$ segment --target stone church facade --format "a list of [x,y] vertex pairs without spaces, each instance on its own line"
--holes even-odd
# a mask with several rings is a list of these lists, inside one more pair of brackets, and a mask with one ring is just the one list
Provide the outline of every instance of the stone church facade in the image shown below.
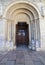
[[6,49],[13,49],[17,47],[19,45],[27,45],[28,48],[34,50],[39,49],[44,50],[45,48],[45,1],[43,0],[0,0],[0,40],[1,42],[2,39],[3,43],[0,42],[0,44],[2,44],[2,47]]

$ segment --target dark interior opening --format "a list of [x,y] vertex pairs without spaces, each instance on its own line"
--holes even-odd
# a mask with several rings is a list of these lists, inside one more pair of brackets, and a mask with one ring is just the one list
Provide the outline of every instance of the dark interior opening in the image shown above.
[[29,44],[29,30],[28,26],[30,26],[25,22],[18,22],[18,24],[16,24],[16,46],[28,46]]

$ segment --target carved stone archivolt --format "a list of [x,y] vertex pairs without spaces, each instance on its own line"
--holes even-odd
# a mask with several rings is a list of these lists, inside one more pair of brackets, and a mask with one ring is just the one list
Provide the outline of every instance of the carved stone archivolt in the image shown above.
[[29,47],[32,47],[33,41],[32,43],[32,39],[35,43],[34,45],[33,45],[36,50],[36,39],[38,41],[40,41],[40,34],[39,21],[39,16],[40,16],[39,12],[35,7],[30,4],[26,2],[20,2],[10,5],[6,11],[4,16],[8,19],[10,19],[5,22],[7,22],[6,25],[7,25],[6,30],[5,38],[9,41],[13,41],[14,45],[15,44],[15,40],[16,30],[16,25],[19,21],[22,22],[20,21],[27,22],[28,25],[29,23]]

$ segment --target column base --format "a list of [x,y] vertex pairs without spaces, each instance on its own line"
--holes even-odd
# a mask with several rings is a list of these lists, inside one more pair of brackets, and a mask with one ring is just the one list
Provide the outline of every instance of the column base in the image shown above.
[[31,46],[29,44],[28,48],[31,49]]
[[16,45],[12,48],[15,49],[16,49]]
[[29,49],[35,51],[36,51],[35,47],[28,46]]

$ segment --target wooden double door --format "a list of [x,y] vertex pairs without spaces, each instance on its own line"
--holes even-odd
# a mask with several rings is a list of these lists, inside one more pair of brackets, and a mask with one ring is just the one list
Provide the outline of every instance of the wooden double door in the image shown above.
[[18,46],[23,45],[27,45],[28,47],[29,41],[29,35],[28,24],[21,22],[22,23],[19,22],[16,26],[16,45]]

